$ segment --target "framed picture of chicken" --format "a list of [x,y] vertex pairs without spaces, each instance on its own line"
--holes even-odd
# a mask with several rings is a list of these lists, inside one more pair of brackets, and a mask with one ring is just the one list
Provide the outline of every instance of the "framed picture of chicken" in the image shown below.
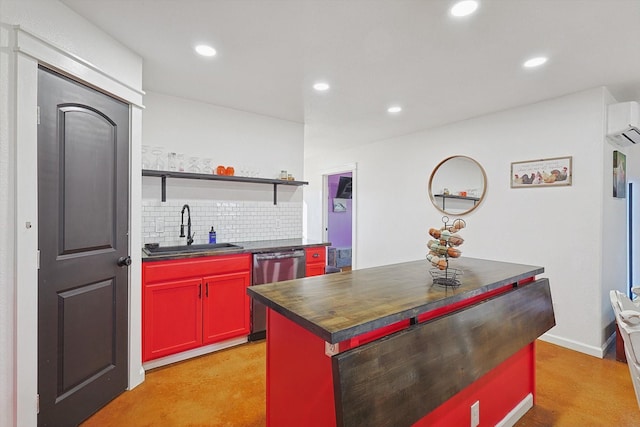
[[515,162],[511,163],[511,188],[551,187],[572,185],[572,156],[562,157],[543,159]]
[[626,155],[616,150],[613,153],[613,197],[618,198],[626,198]]

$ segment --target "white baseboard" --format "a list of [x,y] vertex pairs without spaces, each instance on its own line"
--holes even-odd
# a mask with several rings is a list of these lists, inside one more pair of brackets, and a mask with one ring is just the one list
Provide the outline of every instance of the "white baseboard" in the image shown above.
[[523,417],[526,412],[533,407],[533,396],[530,392],[525,398],[504,417],[501,421],[496,424],[496,427],[510,427],[514,426],[519,419]]
[[142,365],[145,370],[152,369],[192,358],[238,345],[248,342],[247,336],[244,336],[205,346],[186,351],[172,355],[146,362]]
[[539,337],[540,340],[554,344],[589,355],[600,358],[604,357],[608,349],[614,342],[615,338],[615,334],[612,334],[601,347],[592,346],[546,333]]
[[142,365],[138,365],[140,366],[138,372],[134,375],[130,374],[129,377],[129,383],[127,389],[127,390],[131,390],[133,389],[144,382],[145,378],[145,371]]

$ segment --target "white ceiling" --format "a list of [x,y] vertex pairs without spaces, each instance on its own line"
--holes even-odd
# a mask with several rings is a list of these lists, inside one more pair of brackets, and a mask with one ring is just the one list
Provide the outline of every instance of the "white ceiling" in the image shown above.
[[[481,0],[477,13],[463,19],[454,19],[447,13],[454,0],[65,0],[61,1],[141,56],[144,61],[143,90],[174,95],[305,124],[305,155],[316,155],[318,147],[330,148],[374,141],[599,86],[608,86],[619,101],[640,100],[640,0]],[[194,44],[211,43],[219,54],[208,60],[193,54]],[[520,66],[525,59],[539,55],[549,56],[549,62],[539,69],[525,70]],[[316,93],[310,86],[319,79],[329,82],[332,88],[326,93]],[[385,112],[388,105],[398,103],[405,109],[395,116]]]

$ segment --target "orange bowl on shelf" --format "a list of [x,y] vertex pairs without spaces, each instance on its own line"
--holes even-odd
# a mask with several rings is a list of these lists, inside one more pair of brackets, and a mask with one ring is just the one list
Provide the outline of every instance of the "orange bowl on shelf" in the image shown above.
[[229,166],[229,167],[226,168],[225,174],[228,176],[234,176],[235,171],[234,167]]
[[226,175],[226,168],[224,166],[220,165],[216,167],[216,174],[219,175]]

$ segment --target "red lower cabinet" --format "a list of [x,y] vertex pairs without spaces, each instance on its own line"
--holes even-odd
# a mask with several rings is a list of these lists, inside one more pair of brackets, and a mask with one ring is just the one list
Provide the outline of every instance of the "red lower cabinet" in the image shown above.
[[321,275],[325,274],[326,260],[326,246],[321,246],[319,247],[313,247],[305,249],[306,255],[306,277]]
[[164,282],[144,286],[143,338],[143,357],[144,361],[188,350],[202,345],[202,302],[199,296],[201,289],[201,282],[198,278],[189,280]]
[[249,334],[249,298],[245,290],[250,284],[251,254],[246,254],[164,261],[147,261],[143,263],[143,310],[142,321],[143,361],[155,359],[224,340]]
[[205,277],[205,297],[203,305],[203,344],[208,344],[243,335],[249,335],[249,306],[250,300],[247,294],[246,289],[249,284],[250,278],[248,272]]

